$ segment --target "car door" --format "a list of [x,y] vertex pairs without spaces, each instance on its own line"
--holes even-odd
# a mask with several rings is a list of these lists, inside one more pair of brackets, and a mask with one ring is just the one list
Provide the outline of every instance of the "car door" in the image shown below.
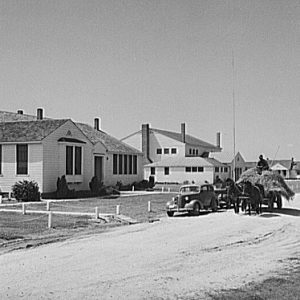
[[210,204],[210,195],[209,186],[207,185],[203,185],[202,187],[201,185],[200,200],[202,202],[203,206],[209,206]]

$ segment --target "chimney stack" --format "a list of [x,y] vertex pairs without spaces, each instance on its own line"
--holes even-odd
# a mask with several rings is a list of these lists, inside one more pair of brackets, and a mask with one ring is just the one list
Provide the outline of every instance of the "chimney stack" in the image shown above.
[[23,114],[23,110],[17,110],[17,114],[21,114],[22,115]]
[[216,146],[219,148],[221,148],[221,133],[219,132],[217,132],[216,137]]
[[181,140],[184,144],[186,141],[186,134],[185,129],[186,131],[185,127],[185,123],[181,123]]
[[100,130],[100,119],[99,118],[95,118],[94,121],[94,129],[98,131]]
[[43,120],[43,109],[42,108],[38,108],[37,111],[37,120]]
[[144,164],[149,164],[147,163],[152,162],[150,158],[150,129],[149,124],[142,124],[142,150],[144,157]]

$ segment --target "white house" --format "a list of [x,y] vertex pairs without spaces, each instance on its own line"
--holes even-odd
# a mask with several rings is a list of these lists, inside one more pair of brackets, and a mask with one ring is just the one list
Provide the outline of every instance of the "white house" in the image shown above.
[[86,124],[76,123],[69,119],[62,120],[43,118],[43,111],[39,108],[37,116],[25,115],[20,110],[18,113],[0,112],[0,188],[2,192],[10,192],[13,184],[21,180],[33,180],[37,182],[41,192],[52,192],[56,190],[57,178],[65,174],[70,189],[83,190],[89,189],[89,183],[95,174],[106,185],[114,185],[119,181],[125,184],[139,181],[143,178],[142,169],[142,153],[112,137],[99,129],[99,120],[95,119],[94,127]]
[[217,134],[217,142],[215,146],[190,135],[186,134],[185,125],[183,122],[181,125],[181,132],[174,132],[158,129],[150,128],[149,124],[143,124],[141,130],[130,135],[120,140],[142,151],[144,155],[144,178],[147,179],[152,176],[155,182],[174,183],[182,183],[186,181],[198,183],[202,181],[215,182],[217,178],[224,179],[229,176],[229,168],[217,160],[210,158],[210,152],[221,152],[220,139],[220,133]]

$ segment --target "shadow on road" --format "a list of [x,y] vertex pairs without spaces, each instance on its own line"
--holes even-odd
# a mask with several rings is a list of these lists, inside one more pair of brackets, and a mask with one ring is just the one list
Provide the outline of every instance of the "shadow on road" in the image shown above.
[[268,215],[275,216],[284,215],[295,216],[299,217],[300,215],[300,210],[298,209],[291,208],[273,209],[274,210],[267,208],[263,208],[262,210],[263,214],[262,217],[268,217],[264,215]]

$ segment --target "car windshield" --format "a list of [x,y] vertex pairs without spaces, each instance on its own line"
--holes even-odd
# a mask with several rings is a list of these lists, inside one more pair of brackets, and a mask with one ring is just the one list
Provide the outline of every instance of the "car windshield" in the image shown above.
[[197,186],[184,186],[186,187],[181,187],[180,192],[181,193],[197,192],[199,192],[199,187]]

